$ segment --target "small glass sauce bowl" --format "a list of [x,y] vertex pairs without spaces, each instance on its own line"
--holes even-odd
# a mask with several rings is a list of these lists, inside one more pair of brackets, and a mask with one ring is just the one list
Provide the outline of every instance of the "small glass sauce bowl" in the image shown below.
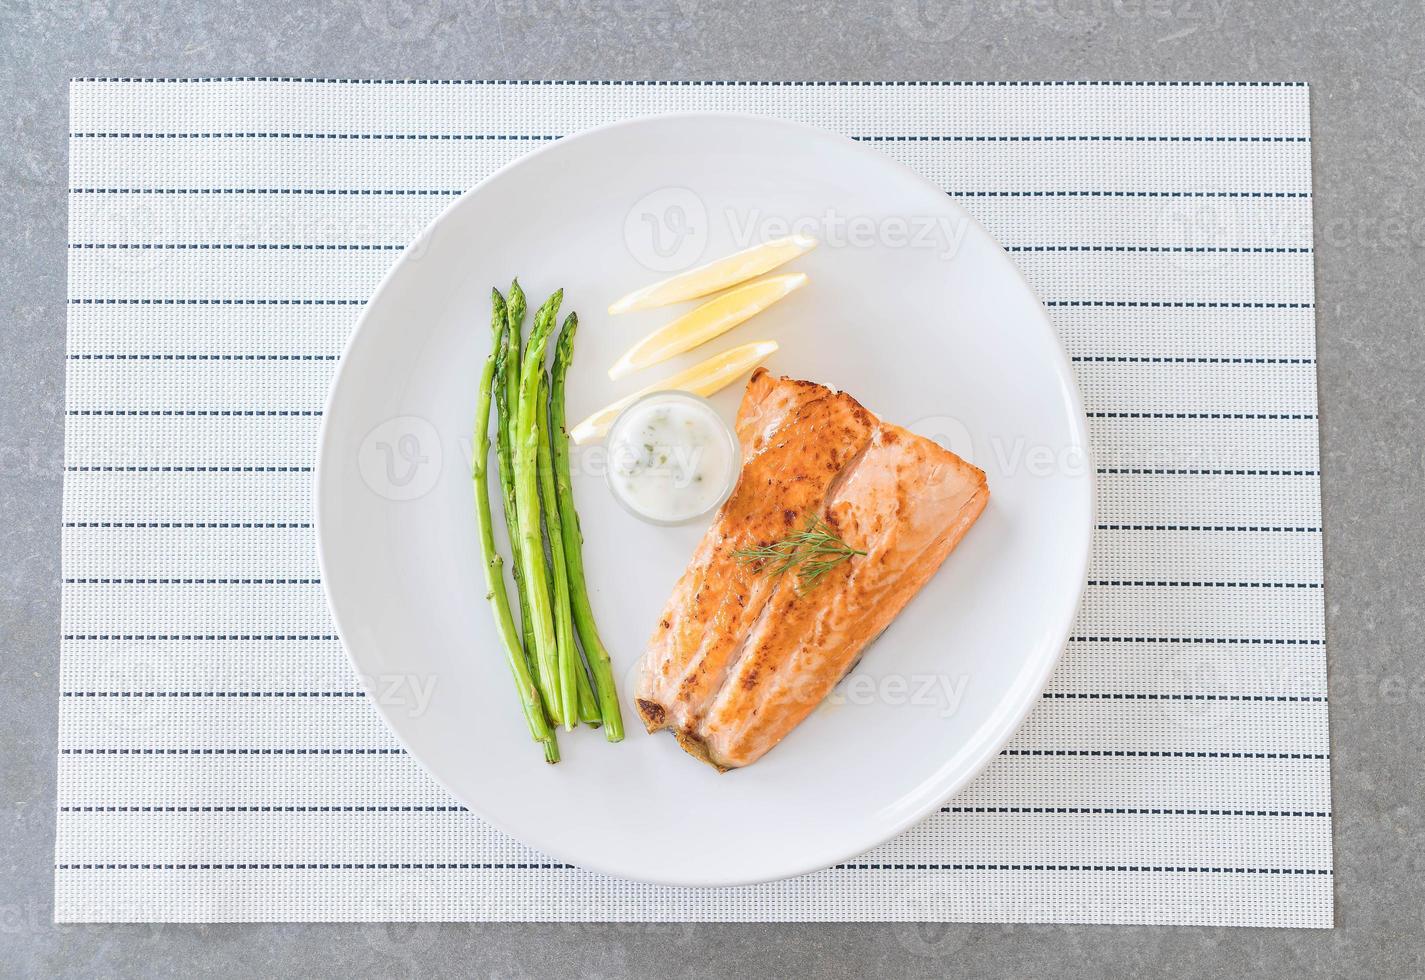
[[[709,515],[724,503],[732,491],[741,468],[741,447],[733,430],[707,399],[684,391],[668,390],[649,393],[629,404],[610,425],[605,442],[607,457],[605,471],[609,490],[624,509],[647,523],[664,526],[689,524]],[[691,446],[652,445],[643,434],[633,435],[629,428],[646,422],[660,405],[705,421],[716,443],[701,450]],[[640,479],[639,465],[645,463],[640,480],[655,495],[661,491],[666,498],[682,492],[686,506],[652,507],[647,499],[641,502],[635,485]],[[684,493],[691,484],[679,480],[702,483],[696,493]]]

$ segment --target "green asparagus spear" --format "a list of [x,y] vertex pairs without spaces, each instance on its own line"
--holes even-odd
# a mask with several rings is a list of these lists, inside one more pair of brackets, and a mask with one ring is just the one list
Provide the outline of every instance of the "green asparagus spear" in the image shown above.
[[[578,720],[596,728],[603,722],[586,673],[581,669],[576,672],[578,715]],[[540,432],[540,455],[537,463],[540,482],[541,504],[542,511],[548,513],[544,481],[546,471],[551,469],[552,464],[547,452],[546,430],[542,428]],[[554,583],[554,567],[548,547],[548,537],[546,532],[545,565],[546,582]],[[560,642],[559,614],[556,605],[555,622],[556,645]]]
[[[555,580],[555,567],[552,557],[553,545],[549,543],[556,539],[563,541],[562,527],[549,534],[548,530],[549,514],[559,512],[554,495],[553,468],[546,417],[541,417],[540,443],[538,465],[542,511],[545,515],[546,531],[546,576],[552,584]],[[568,638],[569,647],[573,649],[574,674],[577,687],[578,721],[596,728],[602,724],[602,716],[587,674],[573,639],[575,634],[566,629],[561,635],[560,624],[560,604],[556,601],[555,609],[556,639],[561,655],[565,649],[564,638]],[[541,401],[546,400],[547,384],[541,386]],[[546,487],[546,473],[551,475]]]
[[512,448],[517,420],[522,328],[526,310],[525,296],[516,279],[511,284],[506,313],[506,325],[496,362],[495,399],[497,410],[497,440],[498,466],[507,528],[513,551],[511,566],[517,593],[523,645],[527,658],[534,664],[533,630],[522,558],[518,544],[518,518],[516,502]]
[[570,455],[565,416],[566,375],[572,361],[574,339],[577,328],[577,316],[571,313],[566,319],[556,345],[551,372],[549,413],[550,418],[552,457],[568,575],[572,617],[579,639],[593,675],[607,740],[615,743],[623,738],[623,725],[610,657],[599,636],[589,599],[582,557],[582,536],[572,494]]
[[[589,683],[589,673],[582,666],[573,673],[579,687],[579,720],[594,729],[604,723],[603,715],[598,714],[598,702],[594,697],[594,690]],[[540,506],[547,515],[557,508],[556,504],[551,503],[544,492],[544,471],[548,470],[553,474],[553,460],[549,455],[549,443],[546,438],[547,429],[540,429],[539,460],[540,492]],[[544,554],[544,576],[550,595],[554,595],[554,565],[549,559],[548,548]],[[559,616],[554,617],[554,642],[559,642]],[[577,649],[573,657],[579,660]],[[556,537],[564,537],[560,532]]]
[[540,695],[530,674],[524,652],[512,618],[502,570],[503,562],[495,547],[487,475],[487,464],[490,448],[488,431],[492,391],[497,355],[506,327],[506,303],[497,290],[492,290],[492,347],[482,370],[476,413],[472,480],[475,494],[487,593],[494,615],[496,625],[522,704],[531,736],[544,744],[546,759],[552,763],[559,760],[557,742],[541,708]]
[[541,367],[537,424],[539,439],[537,465],[541,505],[548,537],[560,702],[566,731],[572,729],[580,720],[578,679],[584,670],[576,647],[570,602],[568,572],[564,552],[564,539],[556,493],[552,460],[548,417],[543,408],[547,403],[548,383]]
[[537,312],[521,365],[517,424],[512,445],[514,465],[519,544],[530,608],[534,657],[539,685],[547,713],[555,726],[564,722],[558,677],[557,650],[550,585],[545,573],[541,527],[538,470],[539,415],[543,409],[540,388],[548,340],[555,323],[563,293],[559,289]]
[[[575,676],[578,687],[578,708],[580,721],[597,728],[602,724],[602,712],[590,682],[587,669],[576,648],[574,656],[575,664]],[[551,492],[550,496],[542,501],[546,514],[559,511],[561,525],[557,536],[561,539],[561,548],[565,547],[564,517],[557,493]],[[562,449],[566,451],[566,470],[567,466],[567,439],[564,435],[562,425],[554,426],[552,422],[554,409],[551,400],[549,439],[544,440],[545,432],[541,433],[541,453],[546,452],[546,444],[554,441],[556,435],[563,440]],[[552,474],[551,491],[559,478],[553,465],[552,447],[550,451],[549,467]],[[577,313],[571,312],[565,319],[565,329],[569,328],[572,321],[577,328]],[[569,482],[566,476],[564,485],[568,490]],[[560,416],[562,421],[563,412],[561,399]],[[569,509],[572,513],[572,496]],[[577,515],[575,529],[577,538]],[[568,563],[566,558],[565,563],[567,573]],[[581,555],[578,559],[582,568]],[[544,465],[543,455],[540,464]]]
[[586,663],[579,654],[576,644],[575,653],[578,713],[580,721],[594,728],[600,727],[603,722],[601,709],[590,681]]
[[[576,671],[577,695],[577,721],[598,729],[602,723],[602,717],[585,669],[581,665]],[[552,563],[546,561],[546,572],[552,582],[553,570]],[[558,643],[559,635],[556,617],[556,644]],[[578,658],[577,643],[575,657]]]

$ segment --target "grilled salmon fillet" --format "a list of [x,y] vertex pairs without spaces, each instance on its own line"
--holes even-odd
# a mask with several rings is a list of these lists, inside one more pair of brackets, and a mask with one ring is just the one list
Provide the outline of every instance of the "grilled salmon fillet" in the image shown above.
[[[874,640],[933,575],[986,506],[989,495],[983,472],[931,441],[876,418],[848,396],[808,382],[775,378],[760,369],[751,379],[736,421],[745,461],[739,482],[678,582],[644,654],[636,698],[648,731],[671,728],[682,747],[721,769],[750,765],[772,748],[822,701]],[[849,547],[865,552],[830,569],[811,589],[802,590],[794,573],[775,578],[737,560],[738,549],[772,544],[803,525],[807,514],[819,515]]]

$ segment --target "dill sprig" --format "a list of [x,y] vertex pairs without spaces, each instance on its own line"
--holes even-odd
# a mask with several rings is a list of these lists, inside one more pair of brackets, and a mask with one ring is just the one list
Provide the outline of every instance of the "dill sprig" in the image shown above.
[[797,593],[804,596],[831,569],[855,556],[864,556],[866,552],[851,547],[836,534],[835,530],[816,514],[808,514],[803,528],[770,545],[736,550],[733,554],[739,564],[751,566],[755,572],[769,574],[776,578],[794,569],[797,574]]

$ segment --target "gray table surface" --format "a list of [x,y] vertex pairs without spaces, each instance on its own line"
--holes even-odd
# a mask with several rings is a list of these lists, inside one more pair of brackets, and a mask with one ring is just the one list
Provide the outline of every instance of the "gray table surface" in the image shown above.
[[[5,832],[0,837],[0,973],[11,975],[595,975],[729,974],[1095,976],[1422,976],[1425,968],[1421,784],[1424,698],[1421,489],[1425,484],[1425,401],[1418,367],[1425,356],[1425,9],[1418,3],[1207,0],[922,0],[917,9],[867,2],[663,0],[335,0],[238,0],[202,4],[168,0],[0,0],[3,217],[10,244],[0,249],[0,504],[1,782]],[[1138,927],[830,925],[454,925],[52,926],[66,243],[66,79],[78,75],[253,75],[367,77],[774,79],[1285,79],[1310,81],[1314,128],[1317,293],[1338,925],[1333,931]]]

